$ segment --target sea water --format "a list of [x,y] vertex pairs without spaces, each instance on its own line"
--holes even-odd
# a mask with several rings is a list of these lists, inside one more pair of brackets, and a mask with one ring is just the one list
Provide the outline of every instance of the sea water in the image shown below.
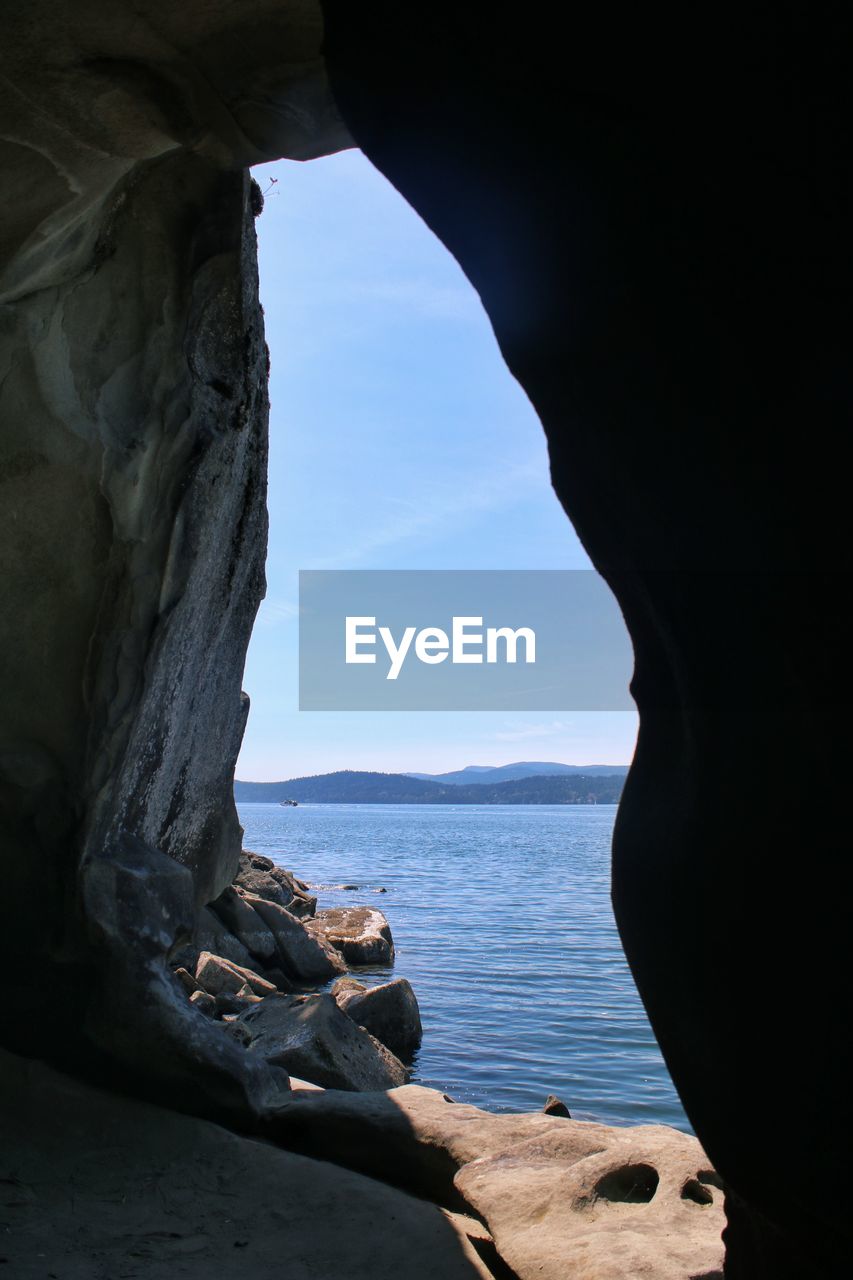
[[413,1080],[484,1108],[501,1111],[538,1109],[550,1093],[561,1097],[575,1118],[614,1123],[663,1123],[690,1129],[660,1054],[621,948],[609,898],[610,850],[616,806],[319,805],[240,804],[245,847],[272,858],[315,887],[319,907],[367,904],[388,916],[396,947],[395,966],[357,971],[369,985],[403,975],[411,981],[420,1005],[425,1038],[414,1062]]

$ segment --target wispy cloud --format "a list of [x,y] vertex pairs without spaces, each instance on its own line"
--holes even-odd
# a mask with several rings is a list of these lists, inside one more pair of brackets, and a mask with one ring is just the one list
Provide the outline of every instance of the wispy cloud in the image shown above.
[[299,606],[294,602],[281,599],[269,598],[262,601],[257,618],[257,625],[271,626],[290,621],[298,617],[299,613]]
[[445,534],[462,522],[467,523],[472,514],[490,513],[512,506],[521,499],[540,492],[547,479],[540,454],[522,463],[494,468],[488,473],[458,477],[452,486],[433,487],[432,491],[426,491],[415,501],[393,500],[402,510],[329,558],[315,563],[314,568],[340,568],[358,563],[377,553],[411,540],[427,540],[436,533]]
[[548,722],[523,725],[515,728],[495,732],[489,735],[490,739],[502,742],[512,742],[549,737],[570,732],[572,727],[568,722],[557,720]]

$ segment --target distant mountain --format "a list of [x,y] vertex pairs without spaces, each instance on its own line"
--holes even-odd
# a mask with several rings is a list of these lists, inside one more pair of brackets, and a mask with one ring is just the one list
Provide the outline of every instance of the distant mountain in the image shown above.
[[439,804],[612,804],[618,802],[624,782],[624,776],[615,774],[600,776],[576,773],[569,775],[535,775],[501,782],[449,783],[405,775],[355,771],[342,771],[329,774],[270,783],[234,782],[234,794],[237,802],[278,802],[289,799],[312,803]]
[[467,785],[473,783],[496,783],[515,780],[533,776],[564,775],[605,776],[626,776],[628,765],[570,765],[554,762],[518,762],[500,766],[468,766],[460,770],[440,774],[410,773],[409,777],[454,785]]

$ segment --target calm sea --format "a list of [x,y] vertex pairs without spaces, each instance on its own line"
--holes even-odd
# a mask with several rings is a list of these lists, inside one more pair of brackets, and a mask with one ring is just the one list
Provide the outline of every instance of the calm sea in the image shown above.
[[[316,887],[319,906],[366,904],[380,908],[389,918],[397,950],[393,976],[407,976],[419,997],[425,1039],[415,1063],[413,1081],[443,1090],[459,1100],[494,1110],[539,1109],[550,1092],[561,1097],[576,1118],[615,1123],[666,1123],[687,1130],[689,1126],[660,1055],[621,950],[609,900],[609,852],[616,806],[299,805],[241,804],[245,847],[273,858]],[[368,984],[389,980],[387,968],[359,973]]]

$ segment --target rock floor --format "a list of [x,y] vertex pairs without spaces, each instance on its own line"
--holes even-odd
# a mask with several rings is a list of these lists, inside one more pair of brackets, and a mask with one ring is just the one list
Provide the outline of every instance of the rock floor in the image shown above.
[[320,1280],[398,1277],[402,1280],[482,1280],[491,1276],[472,1241],[488,1242],[488,1234],[476,1221],[448,1212],[360,1174],[233,1134],[217,1125],[87,1087],[39,1064],[0,1052],[0,1275],[20,1280]]

